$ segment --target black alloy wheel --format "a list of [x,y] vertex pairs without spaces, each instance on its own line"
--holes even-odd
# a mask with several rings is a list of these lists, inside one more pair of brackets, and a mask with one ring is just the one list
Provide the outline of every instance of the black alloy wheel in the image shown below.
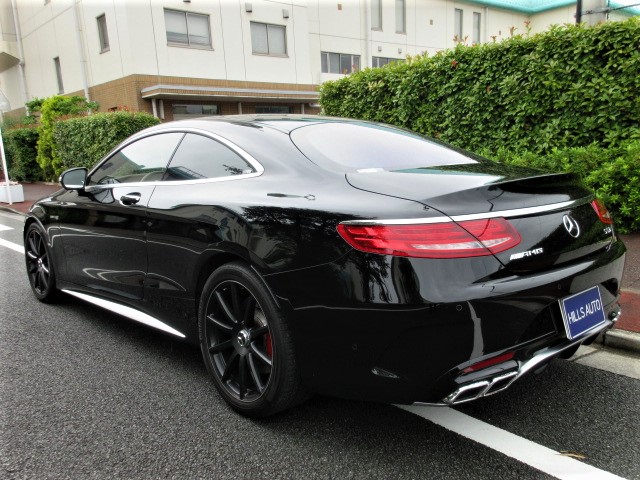
[[277,308],[269,293],[256,273],[242,263],[232,263],[223,266],[214,272],[205,285],[200,304],[199,314],[201,347],[205,363],[219,391],[231,406],[247,416],[262,417],[284,409],[304,399],[289,333]]
[[31,288],[38,300],[45,302],[52,302],[56,297],[57,291],[55,285],[55,277],[52,259],[45,237],[44,233],[38,225],[34,223],[28,227],[25,237],[25,256],[26,266]]
[[254,296],[240,283],[230,280],[220,283],[215,287],[207,308],[205,330],[210,343],[209,351],[216,371],[229,393],[241,401],[251,402],[263,394],[271,378],[273,352],[271,336],[265,315]]

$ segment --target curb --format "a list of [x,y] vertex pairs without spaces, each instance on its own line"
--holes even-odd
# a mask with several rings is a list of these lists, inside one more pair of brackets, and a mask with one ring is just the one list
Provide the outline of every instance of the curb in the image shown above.
[[0,206],[0,211],[3,211],[20,215],[25,216],[27,215],[24,213],[7,206]]
[[613,349],[640,354],[640,333],[617,329],[610,329],[597,337],[595,343],[601,344],[604,348]]

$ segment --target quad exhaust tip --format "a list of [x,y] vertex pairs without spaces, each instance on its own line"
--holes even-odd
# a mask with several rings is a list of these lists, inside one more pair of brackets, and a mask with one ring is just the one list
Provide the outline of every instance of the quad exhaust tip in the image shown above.
[[518,371],[514,371],[501,375],[488,380],[484,380],[463,386],[459,388],[443,399],[443,402],[448,405],[458,404],[467,402],[505,390],[515,381],[518,375]]

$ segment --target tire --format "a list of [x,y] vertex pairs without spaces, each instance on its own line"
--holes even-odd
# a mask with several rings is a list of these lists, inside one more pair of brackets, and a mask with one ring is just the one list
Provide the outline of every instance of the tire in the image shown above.
[[56,278],[53,259],[47,241],[46,235],[42,228],[36,223],[32,223],[27,229],[25,236],[25,260],[27,273],[32,291],[38,300],[45,303],[52,303],[59,299],[60,292],[56,287]]
[[243,415],[250,417],[265,417],[294,406],[306,398],[306,391],[302,388],[291,334],[277,306],[262,281],[254,271],[241,262],[233,262],[220,267],[211,275],[204,286],[199,305],[199,338],[204,361],[217,389],[230,406]]

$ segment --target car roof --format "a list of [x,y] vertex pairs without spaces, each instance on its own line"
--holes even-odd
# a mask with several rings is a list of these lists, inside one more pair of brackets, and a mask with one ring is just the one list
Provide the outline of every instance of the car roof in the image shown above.
[[349,119],[316,115],[292,114],[245,114],[241,115],[221,115],[176,121],[161,124],[152,129],[173,128],[198,128],[212,131],[213,132],[218,131],[224,124],[231,125],[251,127],[264,127],[279,131],[288,134],[297,128],[314,124],[329,123],[363,123],[362,120]]

